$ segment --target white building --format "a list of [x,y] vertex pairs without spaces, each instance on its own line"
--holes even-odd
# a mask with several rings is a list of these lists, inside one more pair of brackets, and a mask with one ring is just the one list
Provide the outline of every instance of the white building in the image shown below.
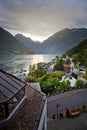
[[66,81],[69,80],[70,82],[70,86],[73,87],[74,87],[77,80],[77,79],[70,75],[71,76],[64,76],[62,77],[62,81]]
[[66,80],[64,81],[69,80],[70,82],[71,87],[74,87],[76,83],[77,80],[82,73],[78,71],[70,73],[69,73],[65,75],[62,77],[62,81]]

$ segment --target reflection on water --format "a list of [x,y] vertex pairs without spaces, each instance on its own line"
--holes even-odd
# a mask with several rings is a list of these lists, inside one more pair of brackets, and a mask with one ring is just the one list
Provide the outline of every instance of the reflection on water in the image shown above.
[[41,62],[45,62],[46,63],[50,61],[54,58],[55,58],[56,55],[44,55],[40,54],[42,55],[14,55],[6,56],[8,55],[2,56],[0,56],[0,68],[1,68],[6,71],[12,72],[13,70],[13,72],[19,70],[19,69],[23,69],[27,71],[25,72],[29,72],[29,68],[30,64],[38,63]]
[[41,62],[45,62],[45,58],[47,58],[43,55],[33,55],[31,59],[32,59],[31,62],[31,64],[33,64]]

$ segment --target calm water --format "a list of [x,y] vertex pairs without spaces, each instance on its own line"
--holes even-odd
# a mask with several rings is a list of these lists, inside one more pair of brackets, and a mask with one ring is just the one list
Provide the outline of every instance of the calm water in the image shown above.
[[29,68],[30,64],[32,64],[40,62],[45,62],[45,63],[49,62],[54,58],[55,58],[56,55],[51,54],[53,55],[43,55],[37,54],[39,55],[14,55],[6,56],[6,55],[4,56],[0,56],[0,68],[1,68],[6,71],[11,72],[13,71],[14,72],[20,69],[23,69],[27,71],[28,72],[29,72]]

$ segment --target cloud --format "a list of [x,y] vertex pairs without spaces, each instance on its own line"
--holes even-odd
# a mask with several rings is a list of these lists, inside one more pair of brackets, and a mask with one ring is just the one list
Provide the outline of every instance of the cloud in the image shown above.
[[59,30],[64,28],[67,27],[87,27],[87,22],[86,24],[87,18],[87,5],[86,0],[6,0],[0,0],[0,26],[12,31],[13,30],[16,32],[21,32],[28,33],[32,35],[47,37]]

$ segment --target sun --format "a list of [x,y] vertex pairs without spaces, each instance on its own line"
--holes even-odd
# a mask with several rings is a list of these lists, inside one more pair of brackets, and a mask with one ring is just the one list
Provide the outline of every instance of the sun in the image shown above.
[[42,42],[46,39],[45,38],[44,36],[38,36],[40,35],[36,36],[32,34],[24,33],[23,34],[23,35],[30,38],[34,41],[38,41]]

